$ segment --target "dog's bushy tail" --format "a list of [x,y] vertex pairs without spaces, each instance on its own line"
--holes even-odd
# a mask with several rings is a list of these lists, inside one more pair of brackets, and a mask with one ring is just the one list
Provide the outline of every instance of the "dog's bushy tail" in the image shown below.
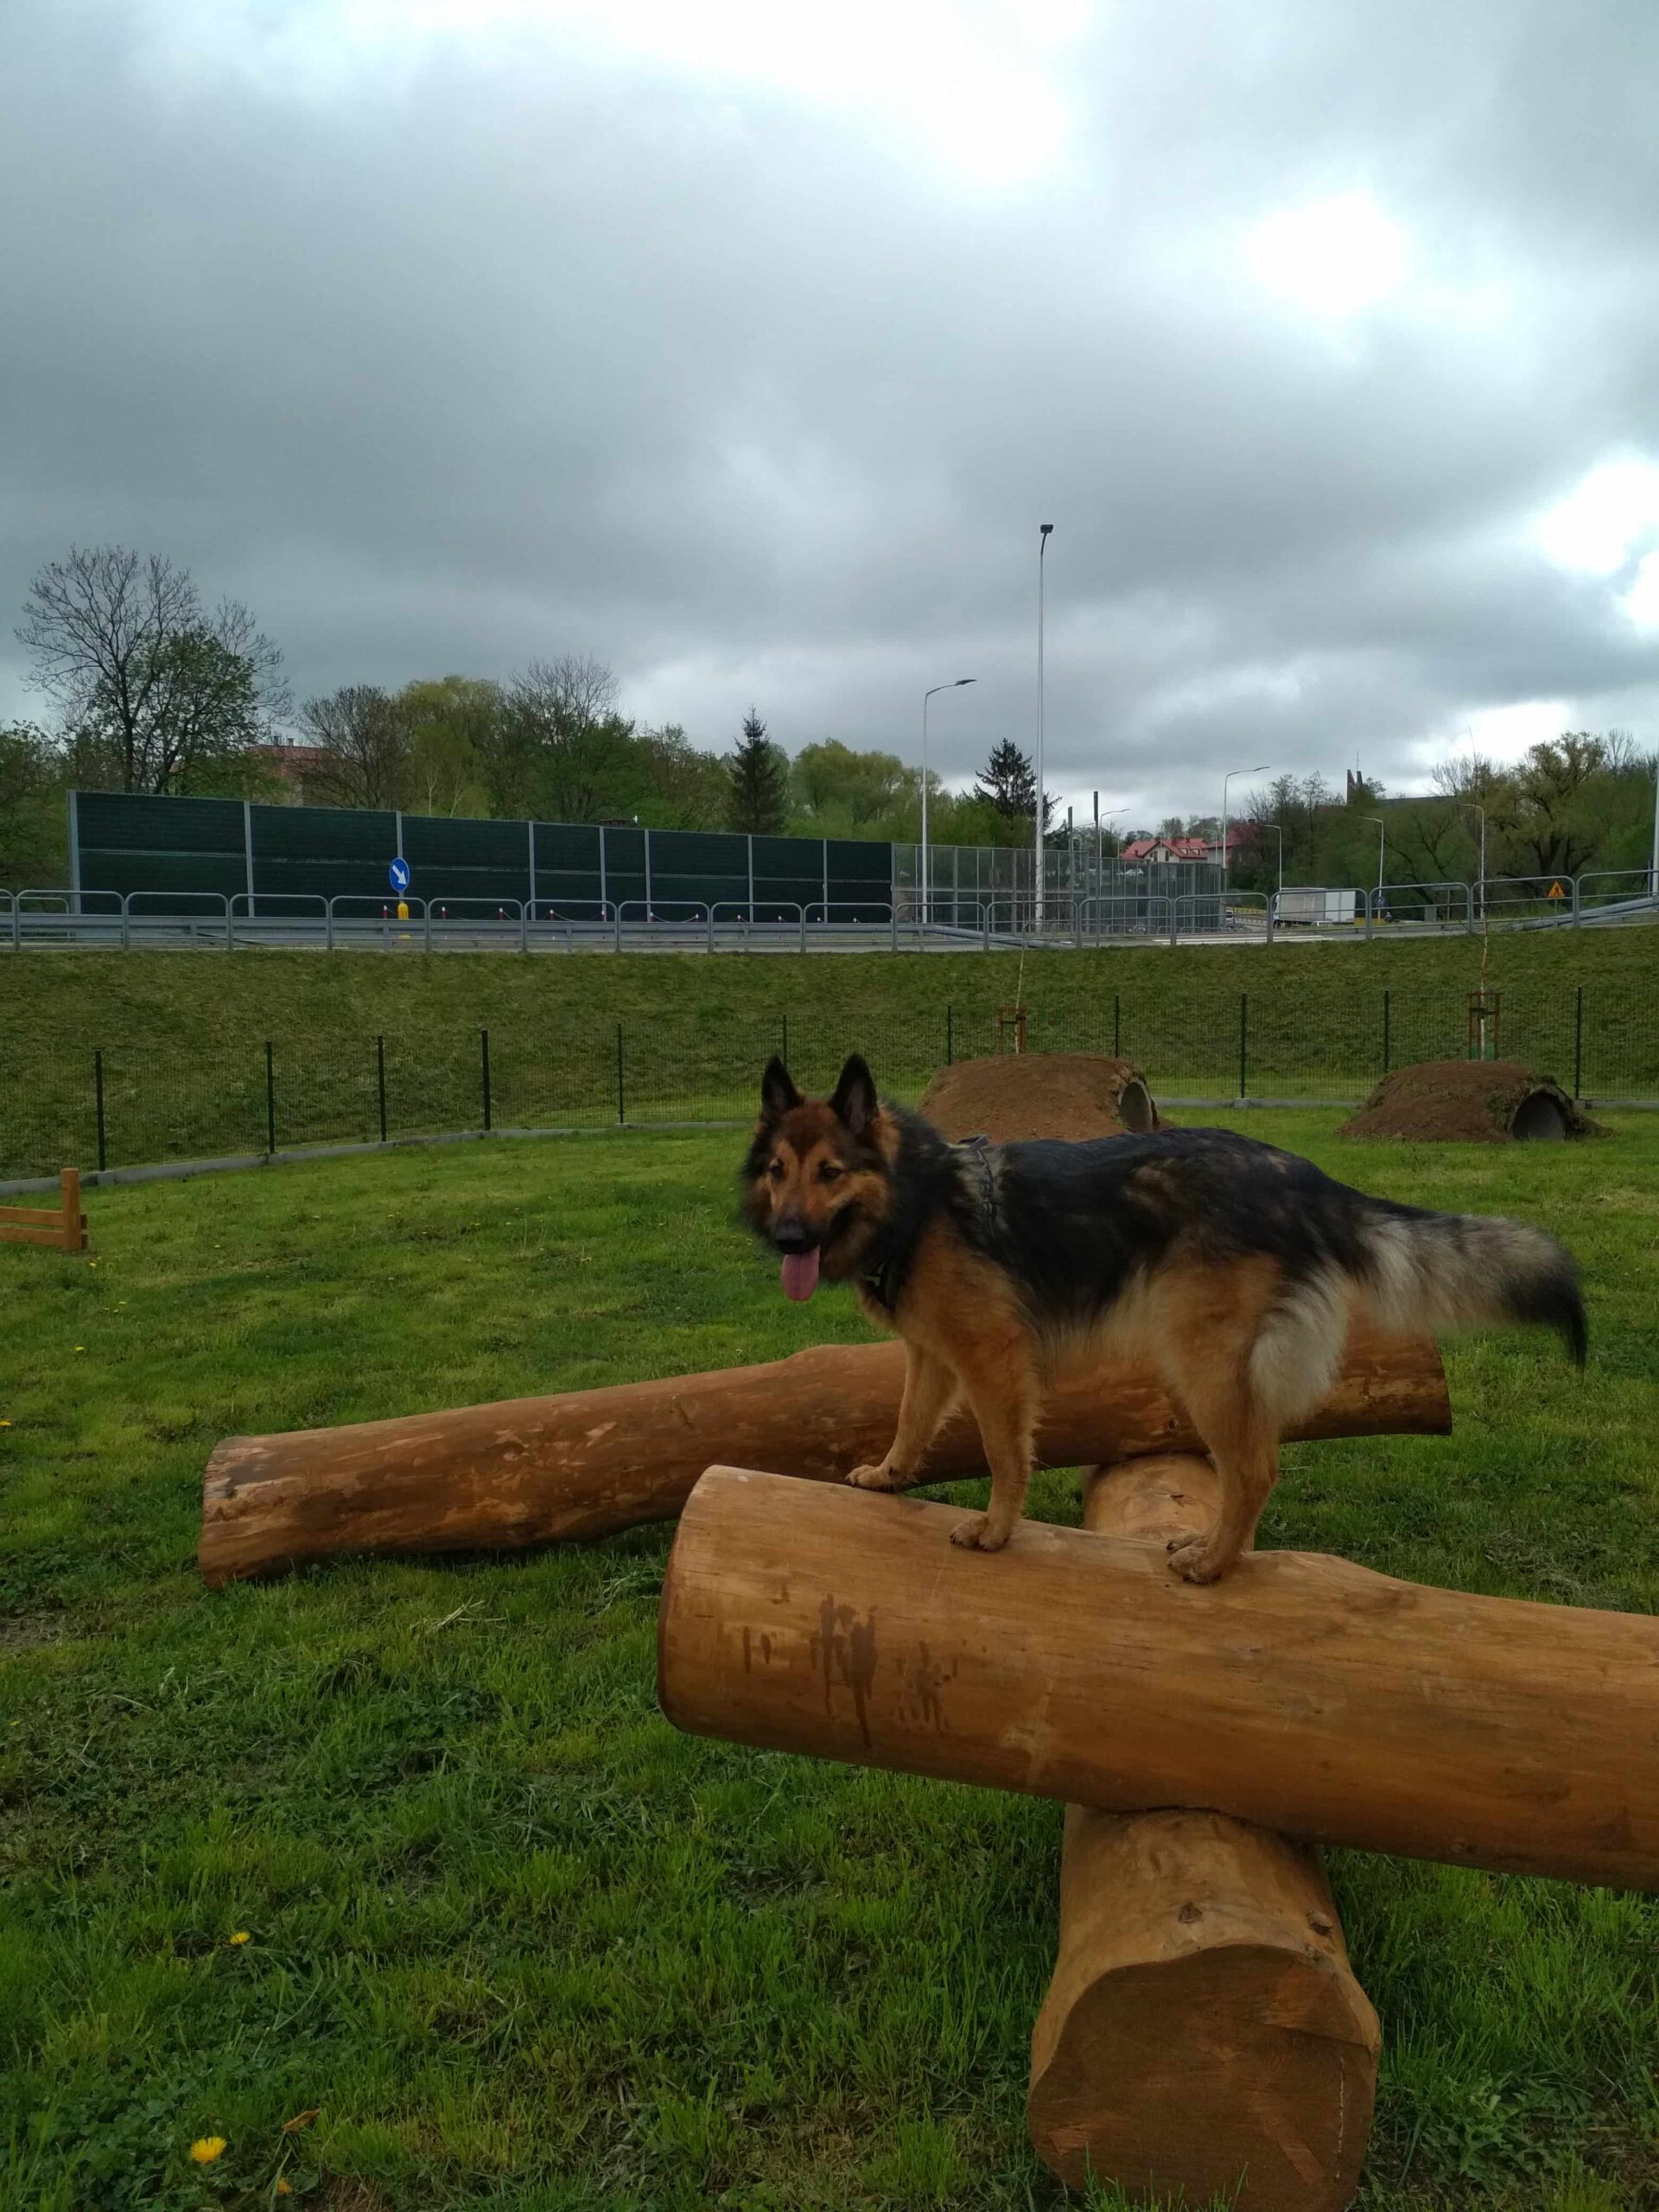
[[1541,1230],[1503,1218],[1443,1214],[1372,1200],[1362,1233],[1362,1290],[1382,1325],[1403,1332],[1538,1324],[1555,1330],[1578,1366],[1586,1364],[1588,1338],[1577,1264],[1563,1247]]

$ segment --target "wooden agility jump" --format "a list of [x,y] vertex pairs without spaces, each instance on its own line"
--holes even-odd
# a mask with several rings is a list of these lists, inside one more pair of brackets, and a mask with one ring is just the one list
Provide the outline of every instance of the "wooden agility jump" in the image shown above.
[[[210,1587],[348,1554],[393,1555],[458,1549],[521,1548],[560,1539],[594,1537],[677,1514],[705,1466],[721,1460],[750,1463],[823,1483],[840,1482],[854,1465],[883,1457],[893,1435],[903,1378],[903,1348],[890,1344],[814,1348],[776,1363],[330,1428],[225,1440],[206,1469],[199,1567]],[[1145,1367],[1118,1363],[1070,1382],[1052,1396],[1037,1440],[1039,1465],[1071,1467],[1199,1446],[1192,1425]],[[1294,1433],[1304,1438],[1447,1431],[1452,1417],[1438,1351],[1431,1338],[1395,1339],[1356,1322],[1343,1369],[1325,1401]],[[947,1423],[916,1480],[926,1484],[986,1471],[977,1428],[965,1414]]]
[[73,1254],[87,1249],[87,1223],[82,1209],[79,1170],[66,1167],[60,1173],[60,1201],[57,1208],[35,1208],[7,1205],[0,1207],[0,1241],[46,1246]]

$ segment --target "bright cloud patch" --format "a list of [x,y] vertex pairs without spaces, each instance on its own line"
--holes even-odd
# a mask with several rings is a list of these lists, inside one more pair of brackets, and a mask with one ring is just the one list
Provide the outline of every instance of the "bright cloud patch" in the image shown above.
[[1273,215],[1258,225],[1249,236],[1247,251],[1249,267],[1262,286],[1317,315],[1344,320],[1399,290],[1409,267],[1407,234],[1365,194],[1356,192]]
[[1589,473],[1572,493],[1547,512],[1537,527],[1537,542],[1548,557],[1562,569],[1602,577],[1612,576],[1626,565],[1643,537],[1659,531],[1659,467],[1643,459],[1628,457],[1602,464]]

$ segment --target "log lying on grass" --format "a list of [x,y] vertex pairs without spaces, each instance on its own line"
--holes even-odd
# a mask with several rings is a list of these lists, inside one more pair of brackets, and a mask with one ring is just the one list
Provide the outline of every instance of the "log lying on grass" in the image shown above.
[[[1033,2035],[1027,2124],[1038,2156],[1074,2188],[1095,2179],[1192,2205],[1223,2201],[1241,2212],[1340,2212],[1356,2192],[1369,2133],[1381,2044],[1376,2015],[1349,1966],[1340,1925],[1316,1848],[1217,1813],[1173,1810],[1116,1815],[1071,1805],[1065,1826],[1057,1968]],[[1217,1479],[1207,1460],[1171,1455],[1096,1471],[1085,1485],[1084,1522],[1090,1532],[1160,1542],[1205,1528],[1214,1510]]]
[[[563,1538],[593,1537],[677,1514],[702,1470],[715,1460],[752,1460],[793,1475],[837,1482],[856,1464],[883,1458],[893,1439],[903,1378],[902,1347],[893,1343],[817,1348],[778,1363],[332,1428],[225,1440],[206,1470],[199,1567],[210,1586],[339,1556],[522,1547]],[[1451,1417],[1438,1351],[1432,1339],[1390,1339],[1356,1321],[1343,1370],[1325,1402],[1296,1433],[1305,1437],[1447,1431]],[[1146,1370],[1121,1364],[1104,1368],[1056,1392],[1037,1442],[1041,1465],[1076,1465],[1196,1445],[1191,1427]],[[977,1430],[965,1414],[947,1425],[918,1479],[929,1481],[984,1472]]]
[[954,1507],[714,1466],[685,1506],[663,1590],[658,1688],[664,1713],[682,1728],[747,1743],[1048,1796],[1116,1811],[1181,1806],[1221,1812],[1305,1839],[1588,1882],[1659,1889],[1659,1619],[1437,1591],[1392,1580],[1332,1557],[1254,1554],[1209,1588],[1182,1582],[1160,1548],[1026,1522],[1001,1554],[968,1552],[948,1541],[963,1513]]

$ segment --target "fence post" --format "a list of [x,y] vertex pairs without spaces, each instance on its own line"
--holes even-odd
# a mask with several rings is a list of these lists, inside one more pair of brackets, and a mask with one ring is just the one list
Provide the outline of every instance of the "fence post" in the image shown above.
[[947,1001],[946,1013],[946,1049],[945,1055],[947,1066],[953,1065],[953,1005]]
[[806,907],[804,903],[799,909],[800,918],[800,951],[804,956],[808,950],[807,935]]
[[492,1108],[489,1038],[488,1028],[480,1028],[480,1071],[482,1128],[486,1134],[492,1129]]
[[1582,1097],[1582,1058],[1584,991],[1581,984],[1576,988],[1575,1000],[1573,1085],[1573,1096],[1576,1100]]
[[618,1122],[620,1127],[626,1124],[626,1103],[623,1024],[620,1021],[616,1024],[616,1065]]
[[67,1167],[60,1171],[60,1185],[62,1221],[62,1246],[65,1250],[72,1253],[85,1250],[86,1242],[82,1223],[80,1185],[79,1169]]
[[1382,1071],[1385,1077],[1390,1071],[1391,1036],[1391,992],[1385,988],[1382,997]]
[[267,1153],[268,1159],[275,1154],[276,1148],[274,1069],[274,1052],[272,1040],[267,1039],[264,1045],[264,1056]]
[[529,902],[521,902],[521,950],[527,955],[530,950],[530,938],[529,932],[531,915],[531,907]]
[[385,1144],[387,1141],[387,1111],[384,1035],[377,1035],[376,1043],[378,1114],[380,1143]]
[[891,948],[895,953],[899,948],[899,931],[896,894],[893,902],[890,908]]
[[1577,874],[1571,879],[1572,886],[1572,925],[1575,928],[1580,927],[1580,879]]
[[1238,1096],[1242,1103],[1247,1095],[1248,1027],[1248,995],[1241,992],[1239,1012],[1239,1072]]
[[98,1166],[100,1173],[106,1168],[106,1141],[104,1077],[101,1048],[93,1050],[97,1152]]
[[1367,942],[1372,938],[1374,931],[1374,915],[1373,893],[1368,889],[1364,893],[1365,904],[1365,916],[1364,936]]

